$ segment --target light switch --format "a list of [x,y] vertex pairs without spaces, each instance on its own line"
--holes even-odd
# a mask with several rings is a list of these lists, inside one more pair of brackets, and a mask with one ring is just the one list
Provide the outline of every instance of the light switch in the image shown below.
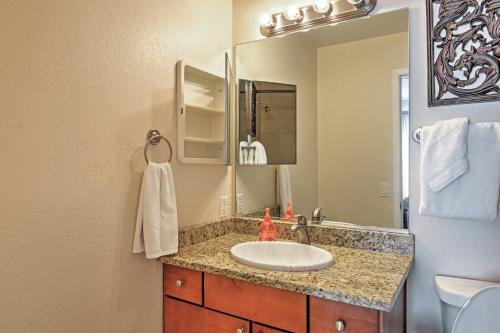
[[227,217],[228,215],[228,196],[222,196],[220,197],[219,208],[219,216],[222,217]]
[[236,196],[236,213],[239,214],[243,214],[244,210],[244,194],[242,193],[238,193]]
[[380,197],[389,197],[389,183],[380,183],[379,194]]

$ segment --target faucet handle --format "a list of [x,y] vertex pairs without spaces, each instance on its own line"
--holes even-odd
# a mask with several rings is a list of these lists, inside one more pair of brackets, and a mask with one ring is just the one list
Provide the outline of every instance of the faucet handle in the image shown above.
[[302,215],[298,215],[297,218],[297,224],[300,225],[307,225],[308,223],[307,219],[306,217]]
[[308,222],[306,217],[301,215],[298,215],[296,218],[296,223],[291,226],[291,230],[295,230],[294,231],[302,227],[307,227]]
[[299,243],[310,245],[310,239],[308,231],[308,225],[307,227],[308,222],[306,217],[300,215],[298,216],[297,217],[297,223],[293,225],[292,224],[291,230],[293,230],[297,232],[297,238]]
[[312,219],[311,222],[313,223],[320,224],[326,219],[326,215],[323,214],[323,208],[321,207],[317,207],[319,208],[315,208],[312,215]]
[[323,208],[322,207],[318,207],[314,209],[313,213],[313,217],[318,217],[322,215]]

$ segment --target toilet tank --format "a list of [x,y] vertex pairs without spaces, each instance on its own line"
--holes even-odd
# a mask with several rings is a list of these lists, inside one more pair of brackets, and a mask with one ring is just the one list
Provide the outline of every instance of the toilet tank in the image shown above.
[[468,279],[444,276],[435,276],[435,285],[436,293],[441,301],[443,328],[445,333],[451,333],[454,323],[459,311],[468,299],[484,288],[495,285],[500,285],[500,284],[491,282]]

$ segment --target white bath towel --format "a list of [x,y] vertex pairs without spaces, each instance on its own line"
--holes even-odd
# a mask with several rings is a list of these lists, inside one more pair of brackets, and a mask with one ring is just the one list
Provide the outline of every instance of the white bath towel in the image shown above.
[[433,125],[423,127],[421,138],[421,176],[423,180],[432,191],[436,192],[440,191],[468,171],[469,165],[467,157],[467,148],[468,118],[458,118],[437,122]]
[[468,172],[457,179],[439,192],[434,192],[425,181],[421,180],[420,214],[448,218],[457,218],[475,220],[494,221],[498,213],[500,182],[500,123],[496,122],[469,124],[468,143],[468,150],[469,168]]
[[178,230],[176,200],[172,170],[169,163],[164,163],[160,164],[149,162],[144,173],[137,217],[133,249],[133,253],[139,253],[146,252],[146,258],[156,258],[164,255],[173,254],[178,251]]
[[280,201],[280,209],[283,216],[287,208],[289,203],[292,203],[292,189],[288,165],[279,165],[277,170],[278,174],[278,181]]
[[255,151],[253,153],[253,164],[262,165],[266,165],[267,163],[267,156],[265,148],[262,143],[261,144],[259,141],[255,141],[251,143],[250,147],[255,147]]

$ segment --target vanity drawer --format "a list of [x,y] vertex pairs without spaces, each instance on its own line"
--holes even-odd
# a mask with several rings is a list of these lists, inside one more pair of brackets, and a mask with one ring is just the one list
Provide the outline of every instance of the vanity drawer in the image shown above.
[[205,306],[209,308],[254,321],[296,333],[305,333],[307,329],[307,296],[305,295],[246,282],[225,277],[205,273],[204,283],[205,293]]
[[241,332],[250,333],[250,322],[246,320],[219,313],[208,309],[181,301],[165,297],[164,300],[164,333],[191,333],[214,332],[221,333],[237,333]]
[[202,274],[204,273],[170,265],[164,265],[164,294],[167,295],[201,305],[202,305]]
[[267,327],[256,323],[252,323],[252,332],[255,333],[286,333],[283,331],[272,328]]
[[310,333],[335,333],[339,332],[334,325],[338,321],[343,321],[345,325],[344,333],[379,333],[378,311],[371,309],[361,307],[314,297],[310,297]]

